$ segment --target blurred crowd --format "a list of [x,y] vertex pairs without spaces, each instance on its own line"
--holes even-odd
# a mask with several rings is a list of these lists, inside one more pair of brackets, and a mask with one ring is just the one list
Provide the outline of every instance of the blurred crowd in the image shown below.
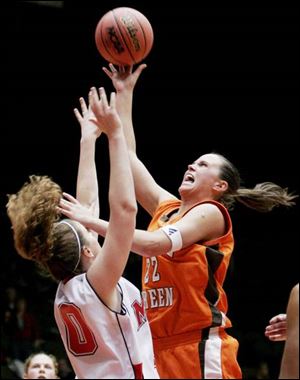
[[10,379],[23,378],[25,361],[31,354],[39,352],[44,352],[52,354],[57,358],[58,366],[58,374],[61,379],[74,379],[74,374],[64,350],[62,343],[55,324],[53,313],[52,295],[55,290],[55,285],[47,279],[45,279],[34,273],[35,269],[31,263],[24,263],[12,260],[10,265],[6,265],[6,271],[1,274],[1,297],[3,306],[1,309],[1,347],[0,351],[1,363],[1,378]]

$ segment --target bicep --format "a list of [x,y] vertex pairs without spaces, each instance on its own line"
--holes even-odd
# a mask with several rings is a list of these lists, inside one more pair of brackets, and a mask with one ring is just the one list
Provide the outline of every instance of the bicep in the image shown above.
[[177,222],[168,225],[171,229],[175,226],[179,232],[183,244],[174,241],[174,233],[170,234],[162,228],[151,232],[136,230],[133,251],[147,257],[162,255],[172,251],[172,246],[181,245],[179,249],[187,247],[200,241],[206,241],[217,238],[223,235],[225,230],[225,222],[222,213],[216,206],[210,205],[202,205],[196,207],[188,212],[184,217]]
[[190,211],[181,219],[175,223],[176,227],[180,230],[183,244],[183,247],[186,247],[192,244],[194,244],[200,241],[206,241],[214,239],[220,237],[224,234],[225,230],[225,223],[224,218],[220,210],[216,206],[209,204],[204,204],[198,206],[194,208]]
[[160,203],[166,200],[171,199],[176,199],[176,197],[158,185],[144,164],[138,158],[135,153],[131,152],[130,155],[130,159],[134,180],[136,196],[137,200],[142,207],[152,216]]

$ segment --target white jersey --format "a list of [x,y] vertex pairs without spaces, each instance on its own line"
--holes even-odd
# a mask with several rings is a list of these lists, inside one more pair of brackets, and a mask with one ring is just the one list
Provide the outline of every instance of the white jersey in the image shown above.
[[99,379],[110,378],[127,379],[134,378],[138,379],[147,378],[154,379],[159,378],[155,365],[151,333],[139,290],[125,278],[121,278],[118,285],[122,300],[119,312],[114,311],[104,304],[89,283],[85,272],[70,279],[67,283],[60,282],[57,290],[54,307],[55,318],[67,353],[77,378],[84,379]]

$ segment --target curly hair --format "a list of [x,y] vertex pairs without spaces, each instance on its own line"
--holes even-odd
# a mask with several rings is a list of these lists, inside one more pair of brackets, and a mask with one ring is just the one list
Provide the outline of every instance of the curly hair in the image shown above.
[[[42,274],[50,274],[52,278],[58,281],[62,280],[71,275],[81,273],[81,265],[79,265],[81,248],[84,242],[84,238],[80,232],[76,231],[78,235],[80,246],[72,230],[68,225],[57,223],[61,218],[56,209],[62,197],[62,190],[59,185],[47,176],[37,176],[33,175],[29,177],[29,181],[24,184],[18,193],[12,195],[8,195],[7,212],[12,224],[14,237],[14,245],[19,255],[26,259],[35,261],[40,269]],[[76,229],[75,223],[71,221],[68,223],[74,225],[74,229]]]
[[17,194],[8,195],[9,199],[7,205],[7,212],[12,224],[14,236],[15,247],[18,253],[24,258],[29,260],[42,261],[49,259],[52,246],[53,246],[53,238],[52,231],[54,222],[59,221],[59,216],[56,209],[62,196],[62,190],[59,185],[54,182],[47,176],[37,176],[33,175],[29,177],[29,181],[25,183]]

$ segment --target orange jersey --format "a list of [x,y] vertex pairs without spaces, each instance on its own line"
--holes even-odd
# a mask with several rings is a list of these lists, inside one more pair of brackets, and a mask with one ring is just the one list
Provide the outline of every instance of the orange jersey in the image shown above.
[[[155,257],[143,258],[142,282],[143,288],[143,299],[151,329],[153,339],[157,368],[161,378],[241,378],[241,371],[237,361],[238,341],[227,334],[225,329],[232,326],[230,320],[226,317],[227,307],[227,299],[223,286],[234,245],[231,220],[228,212],[223,205],[215,201],[209,201],[201,203],[211,203],[217,206],[222,213],[225,221],[226,230],[224,235],[214,240],[196,243],[173,253],[172,258],[167,254]],[[185,215],[181,215],[173,219],[171,223],[166,221],[172,213],[176,212],[182,202],[178,200],[168,200],[159,205],[148,228],[150,232],[169,224],[174,223]]]
[[[233,249],[234,243],[231,220],[226,208],[217,201],[205,202],[215,204],[223,214],[226,224],[226,231],[224,235],[217,239],[192,245],[175,252],[172,258],[167,255],[149,258],[143,258],[143,269],[142,276],[144,301],[151,327],[152,333],[154,339],[201,330],[205,328],[218,326],[231,327],[231,323],[225,315],[227,311],[227,298],[223,288],[223,284]],[[169,223],[163,222],[164,216],[168,215],[179,208],[181,202],[177,200],[170,200],[160,204],[147,230],[153,231]],[[183,215],[172,220],[172,224],[180,219]]]

